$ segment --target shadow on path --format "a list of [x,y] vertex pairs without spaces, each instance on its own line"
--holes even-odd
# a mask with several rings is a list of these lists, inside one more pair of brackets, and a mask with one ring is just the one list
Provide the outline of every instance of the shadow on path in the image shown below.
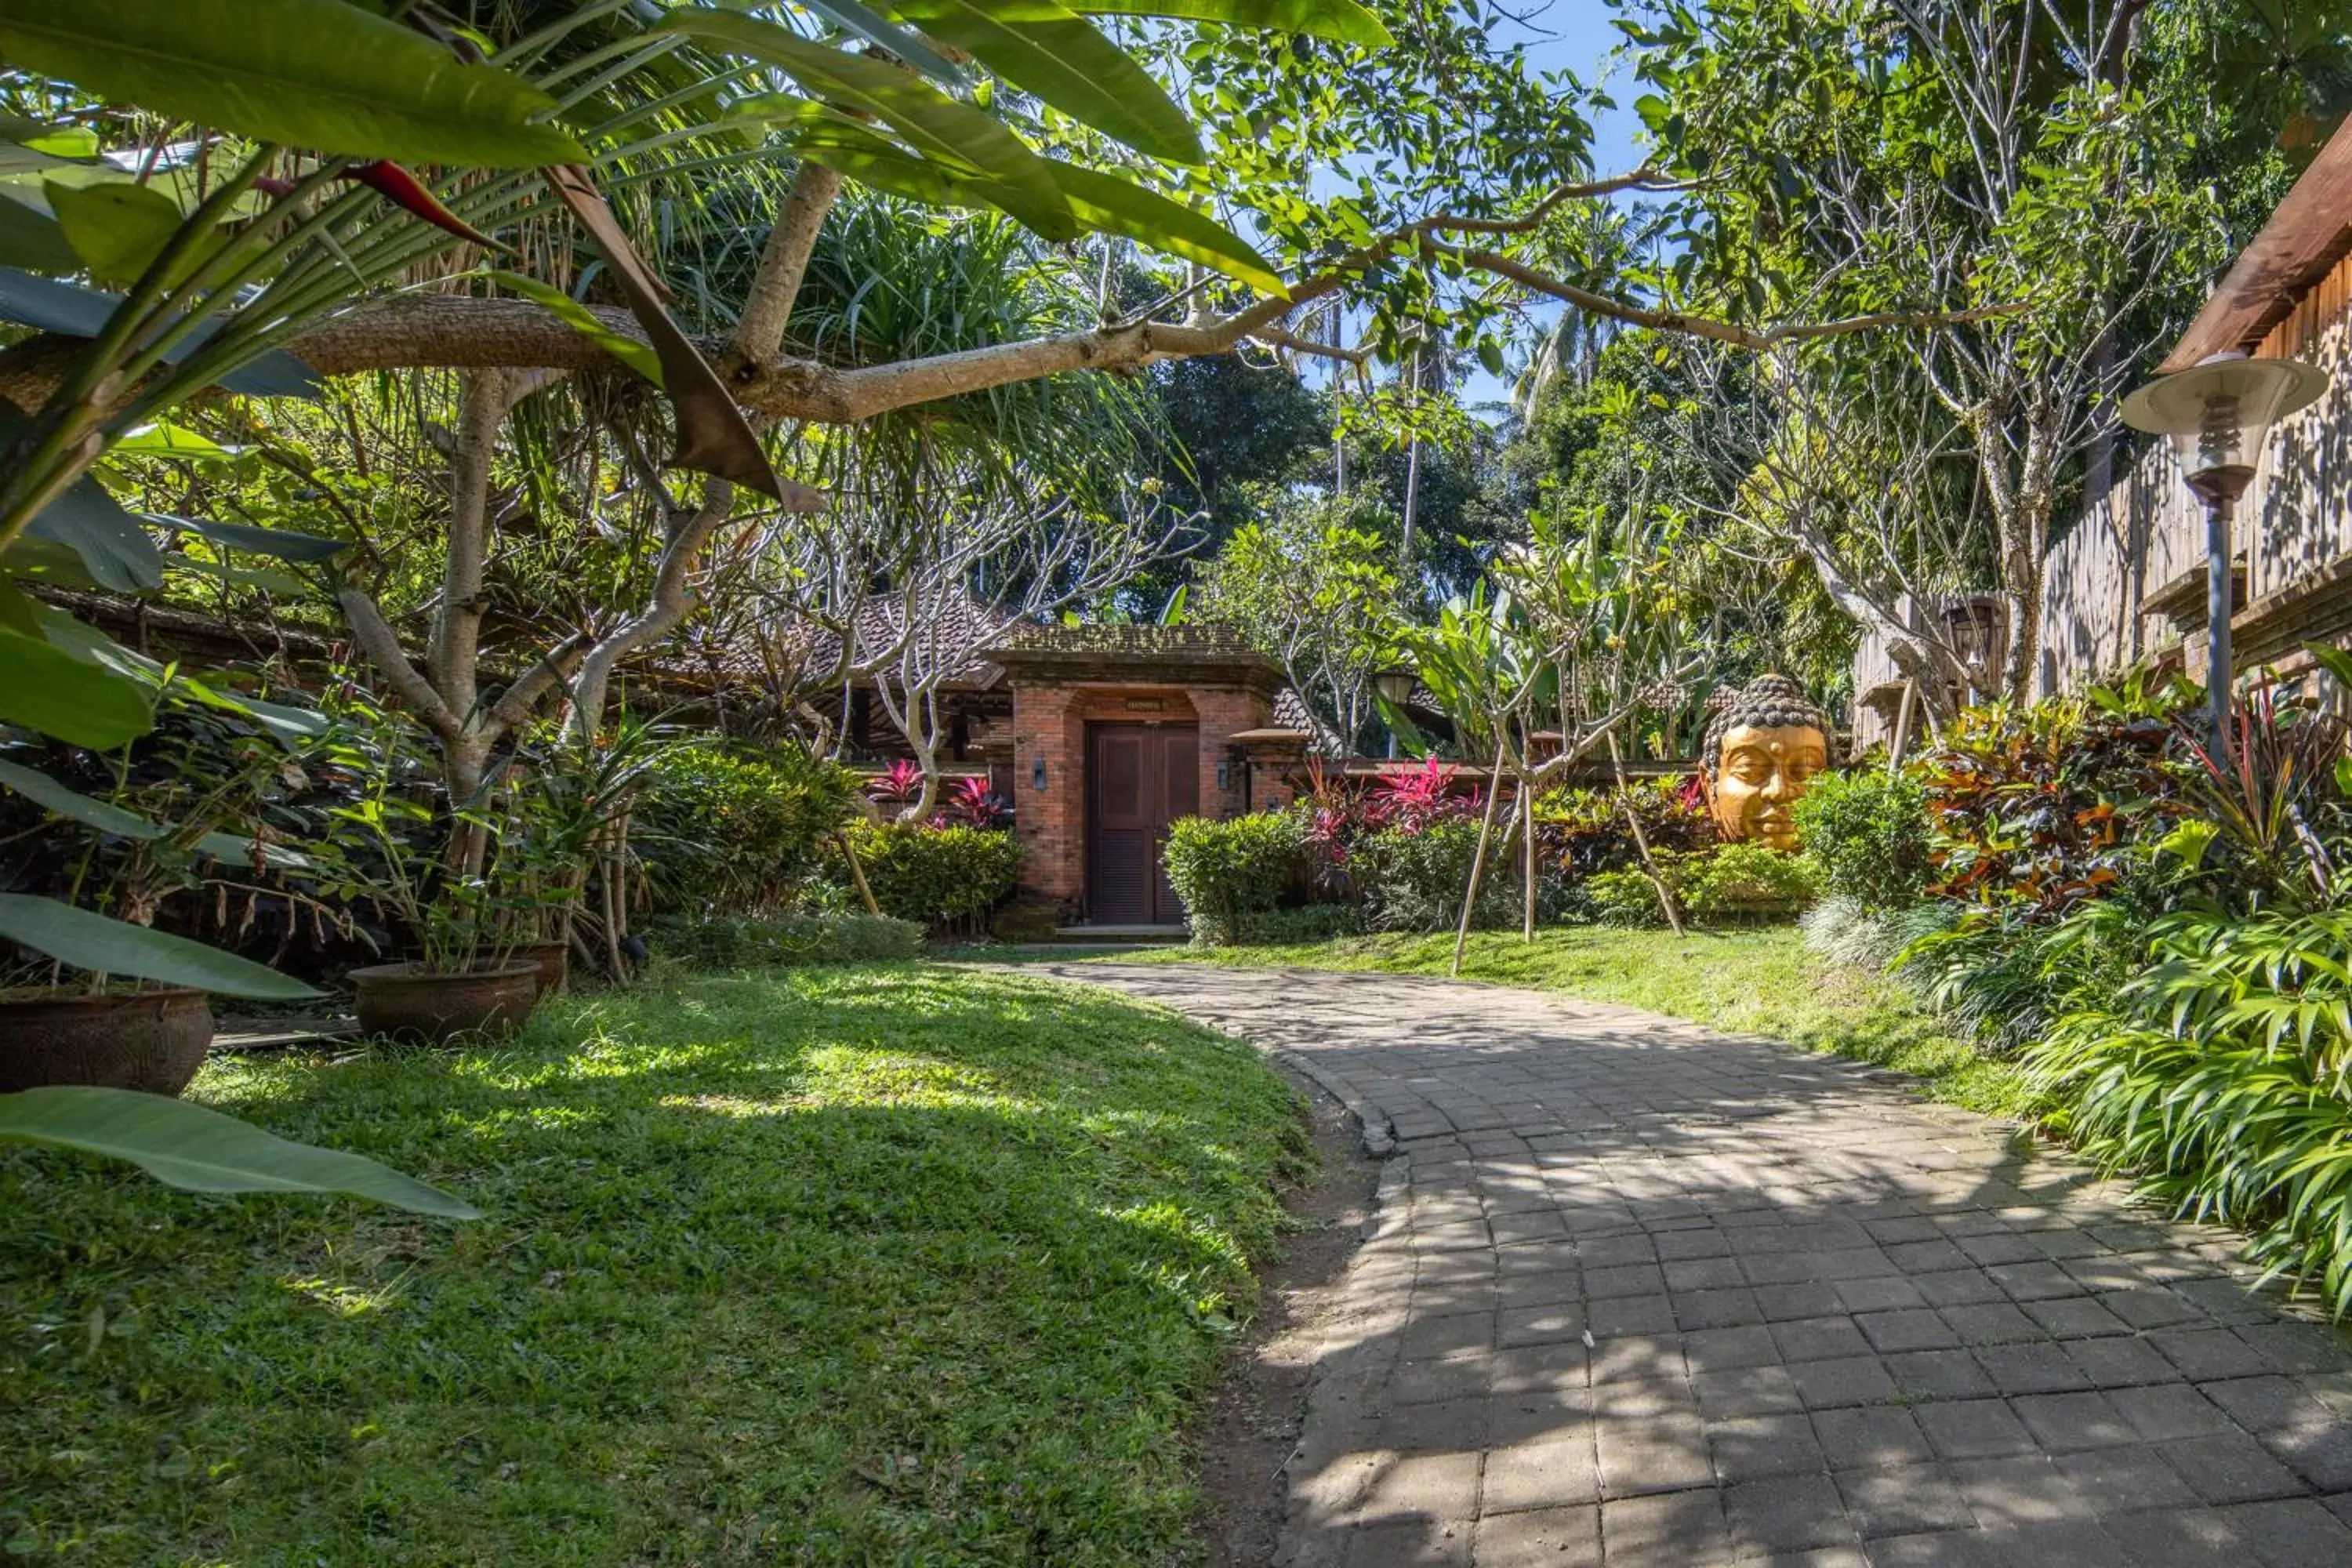
[[2227,1233],[2156,1221],[2080,1164],[2037,1151],[2012,1127],[1910,1098],[1900,1076],[1630,1010],[1410,976],[1095,963],[1040,966],[1059,977],[1150,996],[1289,1057],[1357,1110],[1375,1145],[1391,1138],[1376,1228],[1343,1285],[1291,1477],[1281,1562],[1290,1564],[1616,1564],[1676,1568],[1752,1562],[1829,1564],[2352,1564],[2352,1340],[2254,1289]]

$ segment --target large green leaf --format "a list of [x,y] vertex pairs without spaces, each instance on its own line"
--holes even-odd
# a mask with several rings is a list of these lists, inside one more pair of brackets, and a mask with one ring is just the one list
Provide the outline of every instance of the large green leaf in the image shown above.
[[148,841],[163,836],[166,829],[137,813],[84,795],[35,769],[0,759],[0,784],[37,803],[50,812],[101,832]]
[[1123,235],[1174,256],[1204,265],[1270,295],[1285,295],[1287,287],[1265,258],[1215,219],[1117,175],[1070,164],[1056,163],[1053,169],[1077,217],[1087,228]]
[[1344,43],[1380,47],[1393,47],[1394,38],[1376,16],[1354,0],[1073,0],[1068,8],[1083,15],[1160,16],[1184,20],[1221,22],[1249,28],[1305,34]]
[[997,186],[967,166],[923,159],[859,125],[819,120],[809,122],[792,133],[793,146],[804,157],[872,187],[926,205],[970,208],[996,208]]
[[658,353],[646,342],[615,331],[575,298],[552,286],[520,274],[506,271],[491,271],[487,276],[502,287],[541,305],[567,324],[657,387],[666,383]]
[[281,1192],[340,1194],[367,1198],[416,1213],[458,1220],[479,1218],[479,1211],[462,1201],[362,1156],[287,1141],[230,1116],[189,1102],[121,1089],[59,1085],[0,1095],[0,1138],[131,1162],[164,1184],[183,1190],[213,1193]]
[[857,33],[933,78],[961,86],[966,79],[963,70],[929,47],[919,35],[895,25],[856,0],[800,0],[803,8],[835,23],[845,31]]
[[587,151],[562,130],[531,120],[554,107],[547,95],[502,69],[462,61],[445,45],[342,0],[10,0],[0,10],[0,53],[16,68],[63,79],[102,97],[257,140],[366,158],[464,165],[522,167],[587,160]]
[[308,984],[232,953],[163,931],[139,926],[47,899],[23,894],[0,894],[0,936],[89,973],[141,978],[248,998],[291,1000],[316,998],[321,994]]
[[[1284,294],[1287,286],[1255,250],[1213,218],[1117,176],[1072,165],[1050,164],[1085,228],[1125,235],[1167,253],[1202,263],[1269,294]],[[852,122],[794,113],[785,105],[777,118],[799,121],[790,133],[794,148],[806,157],[876,188],[921,203],[953,207],[1001,206],[1002,188],[969,166],[915,157],[885,138]]]
[[47,540],[75,551],[92,581],[101,587],[121,593],[139,593],[162,585],[162,556],[142,523],[120,505],[95,479],[85,475],[36,515],[26,528],[25,537]]
[[233,455],[229,449],[197,432],[177,425],[158,421],[134,427],[108,441],[104,456],[110,458],[124,456],[228,460]]
[[[173,830],[133,811],[80,793],[38,771],[0,758],[0,784],[36,802],[50,812],[100,832],[149,842],[167,837]],[[215,830],[202,834],[194,840],[194,849],[215,859],[238,866],[250,866],[257,856],[264,863],[282,870],[309,869],[310,859],[289,847]]]
[[163,514],[147,514],[151,521],[173,531],[197,535],[226,549],[258,553],[298,563],[314,563],[327,560],[350,548],[351,542],[292,531],[205,520],[184,519]]
[[24,268],[45,272],[68,272],[77,269],[80,262],[58,221],[34,189],[21,184],[0,184],[0,266]]
[[808,90],[839,106],[873,116],[887,124],[925,156],[968,163],[1005,187],[997,204],[1048,240],[1076,238],[1079,227],[1045,163],[993,118],[944,95],[926,82],[888,63],[811,43],[779,26],[750,17],[688,6],[671,12],[655,30],[685,32],[731,52],[748,55],[784,71]]
[[1197,165],[1204,157],[1192,121],[1141,66],[1075,13],[1053,0],[898,0],[898,12],[936,37],[966,49],[1003,78],[1064,112],[1153,157]]
[[[69,185],[51,179],[44,184],[44,195],[66,239],[95,281],[126,287],[138,280],[179,230],[185,217],[178,205],[158,189],[122,179]],[[173,284],[188,277],[219,246],[216,235],[209,244],[196,245],[169,269]]]
[[137,681],[88,661],[40,637],[0,626],[0,721],[27,728],[72,744],[103,750],[119,746],[152,728],[152,694]]
[[[115,642],[100,631],[52,606],[26,601],[26,613],[40,637],[74,659],[112,676],[150,702],[167,679],[165,667]],[[312,710],[271,702],[213,686],[185,669],[174,669],[169,677],[173,691],[221,711],[253,721],[288,745],[323,734],[328,727],[323,716]],[[53,730],[46,731],[68,740],[73,738]]]

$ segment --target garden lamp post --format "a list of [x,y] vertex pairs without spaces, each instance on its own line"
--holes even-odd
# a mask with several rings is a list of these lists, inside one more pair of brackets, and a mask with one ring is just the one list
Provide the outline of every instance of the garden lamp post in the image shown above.
[[2252,480],[2271,427],[2277,420],[2310,405],[2326,389],[2328,376],[2317,367],[2292,360],[2254,358],[2234,352],[2210,357],[2189,370],[2160,378],[2133,393],[2123,404],[2122,419],[2134,428],[2168,437],[2189,487],[2207,509],[2209,746],[2217,763],[2226,756],[2231,695],[2232,527],[2236,504]]
[[[1373,678],[1377,691],[1393,709],[1402,710],[1417,682],[1413,670],[1403,668],[1386,668],[1376,673]],[[1388,725],[1386,754],[1391,761],[1397,757],[1399,750],[1398,738],[1393,725]]]

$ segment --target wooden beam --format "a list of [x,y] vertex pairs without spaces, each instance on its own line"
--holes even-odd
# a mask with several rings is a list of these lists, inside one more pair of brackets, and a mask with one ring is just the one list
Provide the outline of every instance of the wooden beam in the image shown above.
[[2352,121],[2347,121],[2330,139],[2252,241],[2246,247],[2160,367],[2160,374],[2182,371],[2218,353],[2252,352],[2271,330],[2352,250]]

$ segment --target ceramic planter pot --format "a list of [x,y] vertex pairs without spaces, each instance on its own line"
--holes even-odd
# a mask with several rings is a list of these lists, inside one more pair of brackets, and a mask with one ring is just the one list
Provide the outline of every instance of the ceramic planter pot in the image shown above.
[[213,1020],[204,991],[174,988],[88,995],[44,994],[0,998],[0,1092],[60,1085],[114,1087],[169,1096],[179,1095],[201,1068],[213,1036]]
[[387,1037],[404,1045],[437,1046],[465,1035],[503,1036],[520,1025],[533,1010],[539,995],[541,969],[529,962],[510,961],[454,973],[435,973],[408,963],[356,969],[349,976],[356,990],[358,1020],[362,1034]]
[[538,996],[541,1000],[558,993],[563,988],[568,973],[569,944],[558,942],[528,943],[514,949],[510,956],[513,961],[533,964],[539,972]]

